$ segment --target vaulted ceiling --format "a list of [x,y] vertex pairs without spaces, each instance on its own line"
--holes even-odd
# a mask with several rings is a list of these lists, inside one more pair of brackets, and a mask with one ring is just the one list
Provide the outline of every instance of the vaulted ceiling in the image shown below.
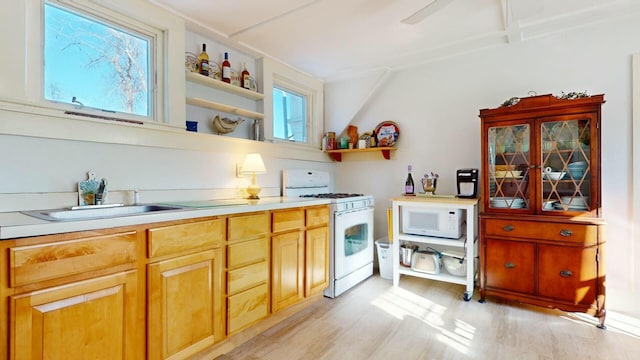
[[624,16],[636,16],[640,19],[640,0],[212,0],[148,0],[184,17],[189,28],[222,43],[257,57],[267,55],[321,79],[330,80],[361,72],[384,68],[397,69],[469,52],[488,47],[515,43],[605,21],[612,21]]

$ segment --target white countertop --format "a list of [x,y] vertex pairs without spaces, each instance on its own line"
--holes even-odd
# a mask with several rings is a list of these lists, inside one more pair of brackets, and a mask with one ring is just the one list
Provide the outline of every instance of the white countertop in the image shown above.
[[329,204],[331,200],[327,199],[288,197],[269,197],[258,200],[252,200],[246,205],[236,205],[201,208],[185,208],[169,211],[100,219],[69,221],[51,221],[43,220],[18,212],[6,212],[0,213],[0,240],[61,233],[99,229],[158,222],[189,219],[194,218],[280,209],[303,206],[308,206]]

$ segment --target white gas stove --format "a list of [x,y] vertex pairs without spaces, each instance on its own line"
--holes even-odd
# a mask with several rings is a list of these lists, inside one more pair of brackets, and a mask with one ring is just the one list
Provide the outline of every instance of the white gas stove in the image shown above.
[[360,194],[331,192],[330,174],[326,172],[313,170],[283,170],[283,197],[302,197],[325,198],[331,199],[330,207],[331,211],[330,222],[330,286],[325,290],[324,295],[332,298],[337,296],[367,278],[373,274],[373,218],[374,200],[373,196]]

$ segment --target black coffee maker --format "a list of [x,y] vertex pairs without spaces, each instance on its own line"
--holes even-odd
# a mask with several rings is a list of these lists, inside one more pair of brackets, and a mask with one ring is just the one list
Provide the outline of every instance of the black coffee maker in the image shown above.
[[457,169],[457,198],[478,198],[478,179],[479,169]]

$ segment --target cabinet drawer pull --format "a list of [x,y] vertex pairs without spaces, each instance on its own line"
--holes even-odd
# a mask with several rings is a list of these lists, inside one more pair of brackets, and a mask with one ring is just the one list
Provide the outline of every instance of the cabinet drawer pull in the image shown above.
[[573,235],[572,231],[570,230],[564,229],[560,231],[560,235],[564,237],[568,237]]
[[559,271],[561,272],[559,273],[561,277],[567,278],[572,276],[572,272],[569,270],[561,270],[563,271]]
[[512,225],[505,225],[503,228],[504,231],[509,232],[513,231],[516,228]]
[[514,263],[510,262],[506,262],[504,265],[504,267],[508,269],[512,269],[515,268],[516,265]]

